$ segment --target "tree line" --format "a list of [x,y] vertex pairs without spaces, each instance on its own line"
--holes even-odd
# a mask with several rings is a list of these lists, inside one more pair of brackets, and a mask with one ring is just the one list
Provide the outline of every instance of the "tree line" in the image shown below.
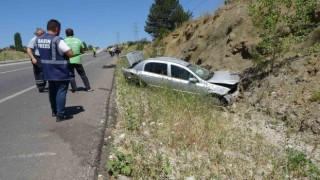
[[[11,45],[5,48],[1,49],[0,48],[0,52],[5,51],[3,50],[8,50],[8,49],[22,52],[26,52],[27,47],[23,46],[22,41],[22,40],[21,36],[19,32],[16,32],[14,35],[14,45]],[[90,45],[88,45],[84,42],[83,42],[85,50],[90,51],[92,50],[94,46]]]

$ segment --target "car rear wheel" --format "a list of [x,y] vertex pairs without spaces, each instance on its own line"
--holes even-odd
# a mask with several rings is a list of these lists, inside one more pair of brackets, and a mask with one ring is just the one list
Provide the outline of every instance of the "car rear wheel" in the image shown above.
[[132,74],[130,75],[126,75],[124,76],[126,80],[128,83],[143,87],[145,87],[147,84],[140,79],[136,77]]
[[146,87],[147,85],[144,81],[140,80],[137,80],[136,85],[143,87]]

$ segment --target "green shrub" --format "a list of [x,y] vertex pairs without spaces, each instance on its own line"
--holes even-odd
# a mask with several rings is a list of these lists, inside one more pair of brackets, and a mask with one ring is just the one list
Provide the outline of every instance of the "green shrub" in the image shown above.
[[316,0],[294,0],[296,1],[288,0],[251,0],[249,4],[249,14],[252,18],[254,25],[259,28],[259,34],[262,40],[260,44],[262,49],[264,49],[267,54],[271,55],[271,70],[276,60],[280,57],[282,53],[289,50],[293,41],[299,41],[304,40],[306,36],[310,32],[316,27],[316,23],[314,22],[313,13],[315,6]]
[[314,91],[313,93],[312,91],[311,98],[309,100],[313,102],[318,101],[320,100],[320,91]]
[[144,44],[141,42],[137,44],[136,50],[138,51],[142,51],[144,48]]
[[111,151],[115,156],[114,158],[109,160],[106,165],[109,173],[112,176],[117,177],[121,174],[123,175],[130,176],[132,172],[133,160],[133,159],[132,155],[126,155],[122,152],[118,151],[118,149],[114,148],[112,148]]
[[289,148],[287,158],[288,162],[287,167],[289,174],[295,178],[309,177],[312,179],[320,176],[320,169],[312,163],[310,159],[308,159],[306,155],[302,152],[296,150],[290,149]]

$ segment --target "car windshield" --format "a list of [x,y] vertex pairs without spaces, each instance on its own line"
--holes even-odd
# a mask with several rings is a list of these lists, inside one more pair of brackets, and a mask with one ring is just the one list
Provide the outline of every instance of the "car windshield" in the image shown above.
[[204,80],[208,80],[209,79],[213,76],[213,72],[209,72],[209,71],[199,66],[195,65],[189,64],[187,67],[198,76],[202,79]]

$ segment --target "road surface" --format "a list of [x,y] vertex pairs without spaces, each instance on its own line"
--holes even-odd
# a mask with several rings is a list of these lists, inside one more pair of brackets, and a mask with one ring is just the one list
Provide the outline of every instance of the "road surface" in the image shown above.
[[[0,179],[7,180],[13,179],[16,180],[24,179],[59,180],[91,179],[96,176],[96,169],[99,163],[99,149],[102,141],[104,128],[106,121],[106,108],[109,96],[112,88],[114,69],[112,68],[106,69],[102,68],[104,64],[115,63],[116,57],[111,58],[106,52],[97,53],[97,58],[92,58],[92,54],[83,56],[85,70],[89,79],[93,92],[80,91],[76,93],[68,92],[66,106],[68,112],[74,115],[73,119],[60,122],[55,122],[55,118],[51,116],[51,111],[48,99],[48,92],[39,93],[35,85],[32,68],[30,61],[11,64],[0,64]],[[85,88],[78,74],[76,74],[78,87]]]

